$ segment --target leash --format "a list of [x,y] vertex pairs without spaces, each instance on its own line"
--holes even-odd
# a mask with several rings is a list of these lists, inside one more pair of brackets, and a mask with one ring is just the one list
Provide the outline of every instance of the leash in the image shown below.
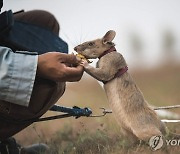
[[91,109],[86,107],[84,108],[82,108],[75,106],[71,108],[69,107],[65,107],[57,105],[55,105],[48,111],[61,112],[62,112],[66,114],[62,114],[54,116],[47,117],[43,118],[35,119],[33,122],[47,121],[52,120],[65,118],[70,117],[75,117],[75,119],[76,119],[83,116],[89,117],[92,113],[92,110]]
[[77,106],[75,106],[71,108],[72,107],[67,107],[56,105],[52,106],[49,110],[50,111],[57,112],[61,112],[65,114],[55,115],[57,116],[52,116],[40,118],[35,118],[22,121],[10,121],[14,123],[18,123],[35,122],[39,122],[53,120],[65,118],[70,117],[75,117],[75,119],[82,117],[100,117],[104,116],[109,113],[113,113],[112,112],[111,110],[106,110],[105,108],[101,108],[99,109],[103,110],[101,114],[97,115],[93,115],[91,109],[86,107],[85,108],[81,108]]
[[175,105],[171,106],[159,107],[154,108],[154,110],[169,109],[178,108],[180,108],[180,105]]
[[65,114],[55,115],[56,116],[51,116],[40,118],[38,117],[30,119],[23,120],[9,119],[5,117],[1,116],[0,117],[1,120],[11,123],[16,124],[31,123],[35,122],[39,122],[53,120],[65,118],[70,117],[75,117],[75,119],[82,117],[100,117],[104,116],[109,113],[112,113],[112,111],[104,109],[106,108],[101,108],[99,109],[103,110],[101,114],[97,115],[93,115],[91,109],[86,107],[85,108],[81,108],[77,106],[71,107],[67,107],[56,105],[52,106],[49,110],[50,111],[57,112],[61,112]]
[[75,117],[75,119],[79,118],[80,117],[102,117],[109,113],[113,113],[112,112],[111,110],[107,110],[104,108],[99,108],[103,110],[102,113],[102,114],[97,115],[93,115],[91,109],[86,107],[84,108],[82,108],[75,106],[71,108],[69,107],[65,107],[57,105],[55,105],[48,111],[62,112],[66,114],[62,114],[54,116],[46,117],[44,118],[34,119],[33,123],[34,122],[48,121],[51,120],[60,119],[70,117]]
[[167,123],[176,123],[180,122],[180,120],[173,120],[163,119],[160,121]]
[[[12,123],[19,124],[31,122],[39,122],[53,120],[65,118],[70,117],[75,117],[75,119],[77,119],[81,117],[102,117],[107,115],[108,114],[112,113],[112,110],[108,110],[104,108],[100,108],[102,111],[103,112],[97,115],[93,114],[92,110],[91,109],[87,107],[83,108],[77,107],[79,106],[70,107],[66,107],[57,105],[53,105],[49,110],[50,111],[56,112],[60,112],[65,113],[59,115],[46,117],[40,118],[35,118],[31,119],[23,120],[18,121],[14,119],[15,120],[12,120],[4,118],[2,119]],[[154,108],[154,110],[169,109],[176,108],[180,108],[180,105],[176,105],[172,106],[158,107]],[[180,120],[171,120],[163,119],[162,122],[171,123],[176,123],[180,122]],[[1,120],[1,116],[0,118]]]
[[[65,107],[57,105],[55,105],[48,111],[61,112],[65,113],[66,114],[62,114],[54,116],[46,117],[44,118],[34,119],[33,122],[37,122],[46,121],[52,120],[65,118],[70,117],[75,117],[75,119],[79,118],[80,117],[101,117],[105,116],[110,113],[112,113],[112,110],[108,110],[104,108],[100,108],[102,111],[102,113],[98,115],[96,115],[92,114],[92,110],[91,109],[86,107],[84,108],[82,108],[75,106],[71,108],[69,107]],[[167,109],[180,108],[180,105],[175,105],[173,106],[158,107],[152,109],[156,110]],[[160,121],[168,123],[175,123],[180,122],[180,120],[169,120],[163,119]]]

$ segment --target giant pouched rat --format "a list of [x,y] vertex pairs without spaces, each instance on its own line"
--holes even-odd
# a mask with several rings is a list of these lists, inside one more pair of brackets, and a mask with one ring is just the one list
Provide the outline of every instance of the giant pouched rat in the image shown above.
[[79,45],[73,49],[80,54],[82,54],[85,58],[90,59],[99,58],[96,68],[91,66],[84,60],[82,60],[81,65],[83,65],[86,72],[98,80],[103,82],[105,91],[113,112],[124,133],[130,137],[134,139],[138,139],[142,140],[147,141],[153,136],[160,135],[165,131],[165,128],[153,109],[151,109],[144,98],[142,93],[133,80],[131,76],[127,70],[128,70],[126,62],[122,55],[115,50],[115,45],[112,41],[116,35],[115,31],[111,30],[105,34],[103,38],[98,39],[86,42]]

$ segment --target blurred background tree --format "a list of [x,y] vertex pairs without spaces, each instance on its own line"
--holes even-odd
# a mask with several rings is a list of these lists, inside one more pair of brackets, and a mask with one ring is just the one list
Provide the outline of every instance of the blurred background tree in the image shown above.
[[175,59],[176,54],[175,56],[176,49],[175,48],[176,39],[174,34],[172,30],[170,29],[166,29],[164,30],[163,30],[162,34],[161,38],[162,36],[162,41],[161,45],[162,55],[163,53],[162,57],[166,59],[163,60],[168,61],[174,61]]
[[138,31],[132,30],[128,33],[128,38],[127,43],[128,41],[128,48],[129,48],[128,50],[130,51],[131,59],[132,64],[135,64],[138,68],[142,66],[142,63],[144,63],[144,57],[143,59],[144,54],[143,56],[144,52],[144,45],[145,41],[144,43],[143,40],[141,36],[141,33],[136,32]]
[[130,43],[129,41],[130,45],[130,46],[133,52],[137,55],[141,55],[143,50],[143,42],[139,34],[135,32],[131,32],[133,33],[130,33]]

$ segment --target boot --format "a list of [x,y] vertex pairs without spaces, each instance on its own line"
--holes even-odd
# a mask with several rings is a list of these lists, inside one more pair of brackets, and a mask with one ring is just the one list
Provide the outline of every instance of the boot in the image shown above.
[[0,154],[48,154],[50,153],[50,149],[46,144],[40,143],[31,145],[24,147],[23,147],[16,143],[16,140],[12,137],[9,138],[5,140],[1,141],[0,142]]
[[40,143],[38,144],[34,144],[26,147],[22,147],[20,153],[21,154],[46,154],[50,153],[50,149],[46,144]]

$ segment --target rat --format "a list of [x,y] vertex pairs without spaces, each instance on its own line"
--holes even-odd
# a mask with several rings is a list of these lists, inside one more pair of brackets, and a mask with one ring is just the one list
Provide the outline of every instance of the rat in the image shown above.
[[74,50],[79,54],[83,55],[87,59],[92,59],[99,58],[99,59],[96,65],[96,68],[88,64],[87,60],[82,60],[81,64],[84,68],[85,72],[86,72],[93,77],[98,80],[104,82],[104,89],[107,96],[108,102],[109,102],[115,117],[122,129],[123,134],[127,136],[131,140],[136,141],[140,140],[147,141],[153,136],[162,136],[166,131],[164,124],[160,120],[154,110],[149,106],[142,93],[129,73],[128,70],[127,64],[122,54],[116,51],[115,44],[111,41],[115,38],[116,32],[110,29],[102,38],[96,39],[91,41],[85,42],[75,47]]

